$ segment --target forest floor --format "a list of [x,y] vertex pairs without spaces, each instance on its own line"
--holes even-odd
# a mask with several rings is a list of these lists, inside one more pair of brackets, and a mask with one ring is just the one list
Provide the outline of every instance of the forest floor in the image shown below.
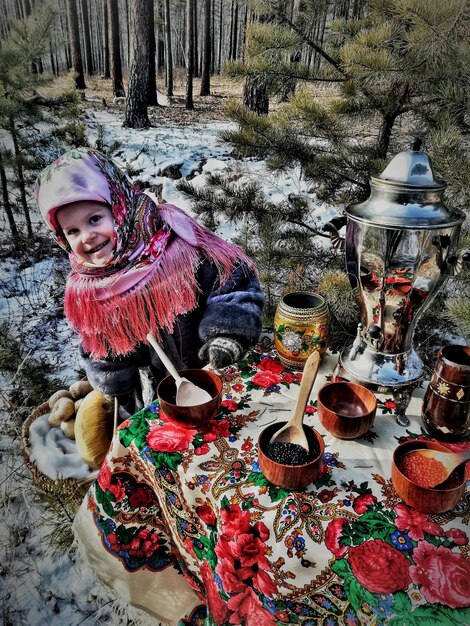
[[[193,95],[194,109],[188,111],[185,107],[185,97],[186,81],[185,74],[181,71],[175,71],[173,96],[167,97],[164,77],[160,76],[157,79],[158,100],[162,103],[157,106],[150,106],[148,110],[150,122],[154,125],[187,125],[208,123],[216,121],[229,121],[226,112],[226,105],[231,100],[242,100],[243,94],[244,78],[230,78],[226,76],[216,75],[211,77],[210,96],[199,96],[201,79],[196,77],[193,83]],[[125,111],[125,98],[120,98],[116,101],[113,97],[111,80],[95,76],[86,78],[86,88],[83,93],[89,108],[104,108]],[[321,84],[311,85],[306,88],[319,99],[330,97],[337,92],[337,87]],[[56,92],[65,88],[67,78],[59,78],[54,81],[53,86],[43,90]],[[274,98],[270,99],[270,111],[274,111],[280,107],[279,102]]]

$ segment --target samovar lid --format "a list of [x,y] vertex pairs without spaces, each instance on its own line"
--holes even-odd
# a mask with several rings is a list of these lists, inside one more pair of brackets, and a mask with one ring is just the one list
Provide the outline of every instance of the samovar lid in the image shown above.
[[433,189],[445,189],[445,183],[436,179],[432,167],[431,161],[428,155],[415,149],[401,152],[393,158],[382,173],[376,177],[371,177],[371,181],[378,183],[396,185],[418,188]]
[[462,223],[466,217],[461,211],[446,207],[441,200],[446,184],[435,177],[429,156],[419,150],[422,141],[416,140],[411,150],[398,153],[390,162],[382,173],[370,179],[371,195],[365,202],[347,207],[346,212],[353,219],[384,227],[409,229],[414,228],[436,228],[451,227]]

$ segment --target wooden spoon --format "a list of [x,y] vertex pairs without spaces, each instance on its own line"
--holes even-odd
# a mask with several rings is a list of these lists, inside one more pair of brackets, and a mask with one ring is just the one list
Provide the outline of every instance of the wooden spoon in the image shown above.
[[308,451],[309,445],[303,426],[303,419],[306,405],[309,399],[311,392],[317,373],[320,362],[320,355],[317,350],[310,355],[305,364],[298,396],[295,408],[291,417],[287,423],[271,437],[270,443],[281,442],[299,444]]
[[195,406],[209,402],[212,398],[208,392],[185,378],[180,376],[173,364],[163,350],[156,341],[154,337],[149,333],[146,338],[155,350],[163,364],[175,381],[176,387],[176,405],[181,406]]
[[419,456],[425,457],[429,459],[433,459],[439,462],[444,466],[446,473],[445,478],[441,480],[441,476],[436,477],[435,483],[430,479],[426,484],[427,487],[432,488],[442,485],[449,477],[455,469],[464,463],[470,461],[470,450],[456,453],[452,452],[447,452],[431,449],[417,449],[409,452],[404,456],[418,459]]

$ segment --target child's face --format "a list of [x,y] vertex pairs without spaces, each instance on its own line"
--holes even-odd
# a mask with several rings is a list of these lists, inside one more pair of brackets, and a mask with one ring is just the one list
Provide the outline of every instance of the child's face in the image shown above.
[[74,254],[82,261],[98,266],[103,266],[108,260],[113,252],[114,242],[114,224],[111,210],[106,204],[93,201],[82,201],[69,204],[59,209],[56,214],[56,218]]

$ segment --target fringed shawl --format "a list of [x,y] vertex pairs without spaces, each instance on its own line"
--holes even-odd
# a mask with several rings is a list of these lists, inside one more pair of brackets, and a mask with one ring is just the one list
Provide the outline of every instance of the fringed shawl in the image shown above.
[[[146,335],[150,332],[158,338],[162,330],[172,331],[177,317],[194,309],[198,304],[197,269],[205,257],[216,266],[220,286],[227,280],[237,264],[245,264],[253,270],[252,263],[240,249],[221,239],[195,221],[178,208],[171,205],[157,205],[151,198],[134,187],[117,167],[103,155],[91,149],[78,149],[65,154],[42,173],[36,187],[36,195],[42,215],[53,231],[57,242],[68,251],[72,269],[67,281],[65,296],[65,313],[73,328],[80,332],[83,348],[96,359],[124,355],[134,351],[136,344],[146,341]],[[115,245],[112,257],[103,268],[83,263],[72,254],[55,218],[58,208],[74,202],[87,200],[106,202],[112,210],[115,226]]]

